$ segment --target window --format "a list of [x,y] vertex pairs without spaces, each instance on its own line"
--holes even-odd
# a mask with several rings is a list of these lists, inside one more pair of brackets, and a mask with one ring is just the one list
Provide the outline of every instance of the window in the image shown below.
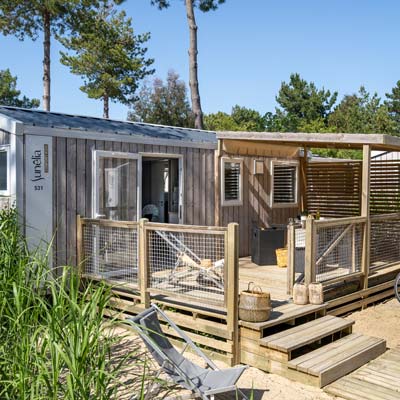
[[272,191],[272,206],[282,207],[285,206],[297,206],[298,190],[298,162],[288,162],[272,161],[272,180],[273,184]]
[[138,160],[139,156],[136,154],[97,150],[92,154],[94,155],[93,176],[93,216],[96,218],[102,218],[114,220],[120,220],[133,221],[137,220],[138,210],[137,192],[139,172]]
[[222,205],[227,206],[242,205],[242,196],[243,164],[243,160],[240,159],[222,158],[222,170],[221,174],[222,178]]
[[0,195],[7,196],[9,195],[10,184],[9,179],[10,162],[9,153],[9,146],[0,146]]

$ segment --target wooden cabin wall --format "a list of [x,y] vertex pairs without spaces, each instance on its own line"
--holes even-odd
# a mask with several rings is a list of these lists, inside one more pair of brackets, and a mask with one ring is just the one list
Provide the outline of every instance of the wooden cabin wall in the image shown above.
[[1,130],[0,131],[0,145],[6,145],[10,144],[10,134],[8,132]]
[[[270,168],[271,157],[251,156],[238,155],[237,158],[243,159],[243,206],[220,206],[220,225],[225,226],[231,222],[239,222],[240,256],[247,256],[251,254],[251,246],[252,230],[253,226],[266,227],[276,224],[283,224],[287,225],[289,218],[298,216],[299,211],[299,207],[275,208],[271,208],[270,203],[270,197],[272,182]],[[254,160],[263,160],[264,164],[264,174],[253,174],[253,168]]]
[[92,149],[136,153],[141,152],[183,154],[183,201],[184,223],[190,224],[211,226],[215,224],[214,189],[214,150],[129,143],[123,142],[55,137],[53,143],[53,219],[55,235],[54,240],[55,258],[54,265],[76,264],[76,215],[79,214],[84,217],[91,217],[92,209]]

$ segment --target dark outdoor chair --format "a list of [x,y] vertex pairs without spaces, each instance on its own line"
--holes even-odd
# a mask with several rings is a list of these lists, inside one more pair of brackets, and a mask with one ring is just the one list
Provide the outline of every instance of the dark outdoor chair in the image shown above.
[[[157,376],[163,371],[171,378],[173,382],[191,391],[195,397],[200,397],[205,400],[214,399],[215,394],[228,392],[236,390],[240,394],[242,398],[248,400],[246,396],[237,388],[236,383],[246,368],[247,366],[242,365],[220,370],[164,312],[155,305],[153,305],[135,317],[127,320],[132,326],[143,340],[151,354],[161,368]],[[158,318],[158,314],[166,321],[168,325],[178,333],[185,343],[183,350],[179,352],[175,349],[162,331]],[[189,347],[206,362],[206,368],[201,367],[193,363],[183,356],[184,351]],[[147,391],[146,396],[151,394],[151,389]]]

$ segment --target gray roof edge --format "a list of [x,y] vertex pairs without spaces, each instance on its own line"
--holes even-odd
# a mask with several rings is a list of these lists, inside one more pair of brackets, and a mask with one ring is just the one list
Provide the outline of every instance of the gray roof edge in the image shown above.
[[19,134],[23,134],[23,128],[24,124],[23,122],[19,120],[2,113],[1,112],[1,107],[0,109],[0,129],[6,131],[6,132],[19,135]]
[[[176,129],[180,129],[192,131],[199,131],[211,133],[215,134],[218,132],[210,130],[183,127],[168,125],[140,122],[125,120],[111,118],[107,118],[87,115],[81,114],[76,114],[66,113],[55,111],[49,111],[19,107],[10,106],[2,105],[0,103],[0,114],[4,116],[7,115],[1,114],[1,109],[3,108],[12,109],[30,112],[45,114],[55,114],[70,117],[74,117],[95,119],[103,121],[117,122],[130,124],[134,125],[138,124],[139,125],[151,126],[167,128]],[[13,118],[8,116],[7,117],[13,120]],[[15,121],[23,123],[21,121],[15,120]]]

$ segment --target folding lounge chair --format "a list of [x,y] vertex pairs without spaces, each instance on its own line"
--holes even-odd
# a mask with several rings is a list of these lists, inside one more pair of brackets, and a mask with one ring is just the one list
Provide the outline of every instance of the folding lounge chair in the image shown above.
[[[201,258],[196,254],[175,235],[170,232],[156,231],[156,232],[170,247],[176,251],[177,257],[177,261],[174,267],[171,271],[170,280],[182,278],[186,278],[190,276],[196,276],[199,278],[203,278],[211,282],[220,289],[224,289],[221,273],[223,272],[224,260],[219,260],[213,263],[212,267],[206,268],[202,267],[201,262]],[[177,272],[177,267],[182,265],[188,268],[186,271]]]
[[[237,390],[243,399],[248,400],[246,396],[237,388],[236,383],[246,368],[248,366],[237,366],[221,370],[200,350],[182,330],[178,328],[170,318],[161,310],[156,305],[152,305],[151,307],[135,317],[127,320],[137,332],[144,342],[155,360],[161,368],[157,376],[163,371],[171,378],[174,383],[178,384],[191,391],[196,397],[200,397],[204,400],[213,400],[215,394]],[[171,344],[165,335],[162,331],[158,318],[158,313],[175,330],[186,343],[182,351],[178,352]],[[207,367],[203,368],[193,363],[183,356],[184,352],[189,347],[206,362]],[[151,394],[151,389],[146,393],[146,397]]]

